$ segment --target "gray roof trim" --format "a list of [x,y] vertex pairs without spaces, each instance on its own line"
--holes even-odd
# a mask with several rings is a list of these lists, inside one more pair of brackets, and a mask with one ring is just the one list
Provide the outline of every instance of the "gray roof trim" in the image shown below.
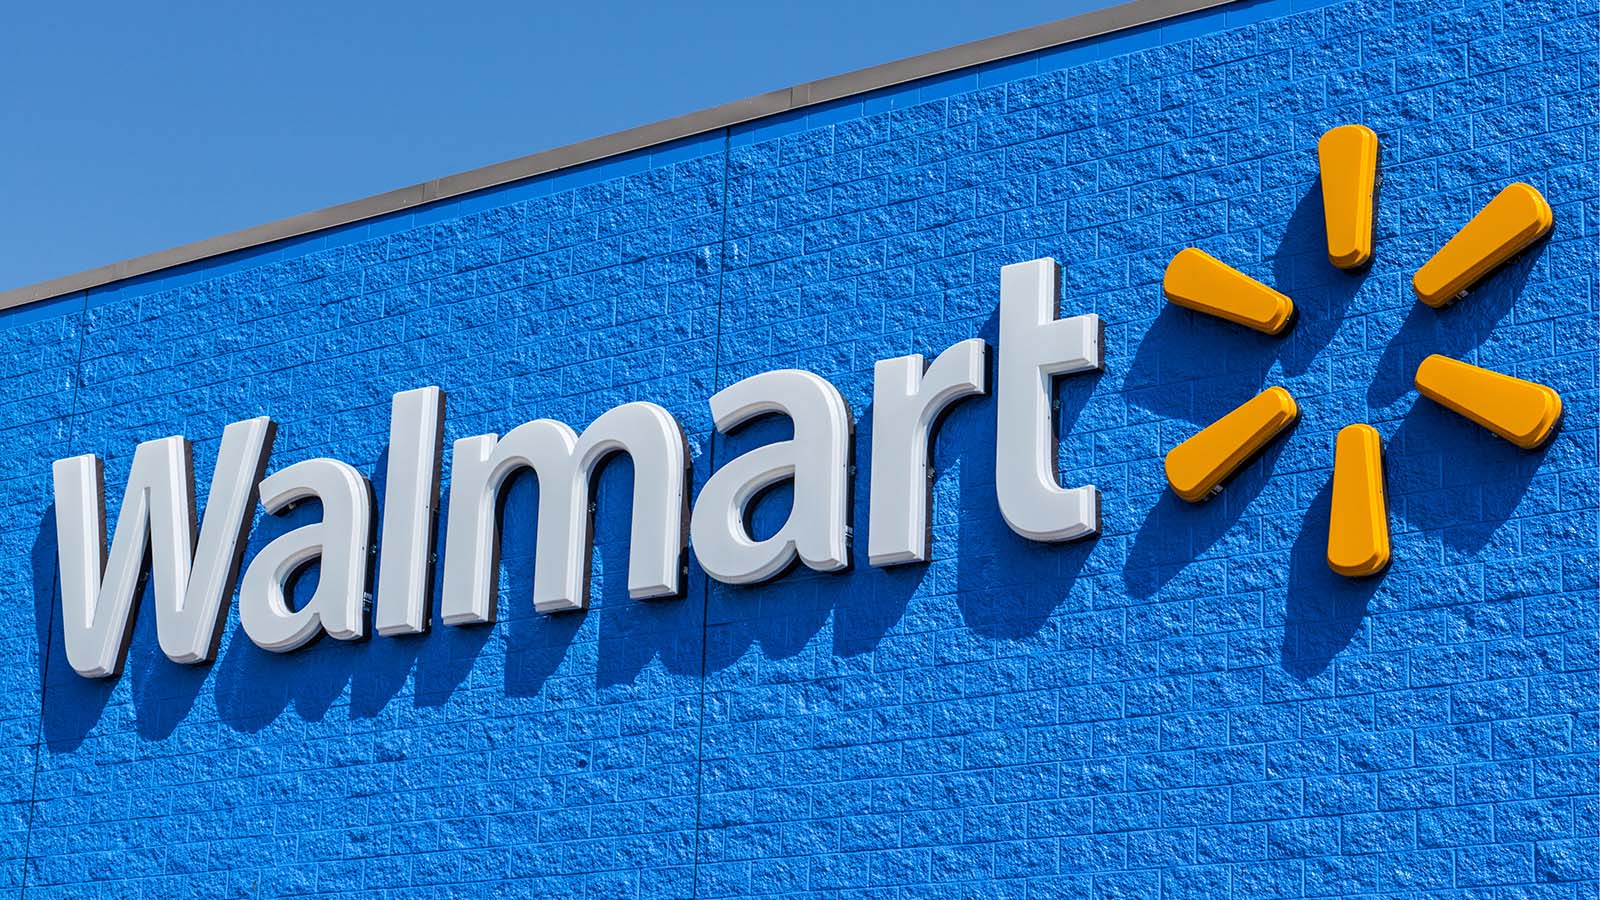
[[1230,3],[1236,0],[1134,0],[1115,6],[973,42],[795,86],[384,193],[0,293],[0,311],[57,297],[177,266],[398,211],[807,107],[1144,25]]

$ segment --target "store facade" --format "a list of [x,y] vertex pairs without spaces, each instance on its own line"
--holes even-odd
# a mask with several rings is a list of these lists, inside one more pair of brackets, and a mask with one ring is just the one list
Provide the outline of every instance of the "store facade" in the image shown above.
[[[0,894],[31,897],[1291,897],[1310,896],[1593,897],[1600,867],[1600,440],[1597,436],[1597,22],[1593,2],[1151,3],[767,97],[769,103],[463,176],[118,271],[0,296],[6,375],[4,509],[9,635],[2,641]],[[1330,150],[1325,135],[1354,125],[1378,140],[1369,164]],[[1449,248],[1463,260],[1434,294],[1417,273]],[[1259,423],[1211,427],[1256,402],[1281,405]],[[1370,423],[1373,443],[1347,450],[1347,426]],[[1352,234],[1370,260],[1334,248]]]

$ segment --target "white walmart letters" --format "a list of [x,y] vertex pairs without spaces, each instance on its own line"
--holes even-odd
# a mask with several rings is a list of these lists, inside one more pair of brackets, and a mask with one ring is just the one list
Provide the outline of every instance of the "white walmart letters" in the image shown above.
[[[690,514],[687,501],[688,449],[681,426],[664,408],[648,402],[625,403],[600,415],[581,433],[546,418],[454,442],[440,604],[444,624],[464,625],[496,621],[499,498],[512,474],[530,468],[540,482],[532,603],[541,614],[586,608],[592,545],[592,486],[597,468],[611,454],[628,453],[634,468],[627,592],[636,600],[680,595],[686,530],[705,573],[722,583],[753,584],[775,577],[797,560],[814,571],[842,571],[849,563],[852,416],[839,390],[816,374],[787,368],[746,378],[709,398],[714,425],[723,434],[765,415],[789,417],[795,436],[748,451],[712,472]],[[283,653],[326,633],[343,641],[365,637],[373,518],[371,487],[354,467],[331,458],[300,461],[262,480],[274,429],[269,419],[257,417],[225,428],[203,523],[196,538],[189,442],[176,436],[139,444],[107,561],[101,462],[92,454],[59,460],[53,465],[65,646],[72,669],[86,677],[116,676],[124,662],[144,555],[150,547],[159,644],[173,661],[196,664],[214,658],[258,489],[268,515],[312,497],[321,502],[323,518],[273,539],[253,558],[239,586],[240,625],[254,644]],[[1099,532],[1099,499],[1094,485],[1064,489],[1058,481],[1052,402],[1055,377],[1102,369],[1101,322],[1095,314],[1059,319],[1056,262],[1042,258],[1001,269],[995,471],[997,500],[1006,523],[1021,536],[1036,541],[1076,540]],[[955,403],[988,391],[987,346],[973,338],[951,346],[927,366],[919,354],[883,360],[875,368],[868,562],[881,567],[929,560],[930,444],[936,422]],[[444,396],[435,386],[393,396],[374,627],[380,636],[420,634],[429,627],[434,512],[438,508]],[[787,480],[794,486],[790,514],[775,535],[756,541],[745,526],[749,506],[760,493]],[[290,609],[284,585],[313,560],[320,563],[318,587],[300,610]]]

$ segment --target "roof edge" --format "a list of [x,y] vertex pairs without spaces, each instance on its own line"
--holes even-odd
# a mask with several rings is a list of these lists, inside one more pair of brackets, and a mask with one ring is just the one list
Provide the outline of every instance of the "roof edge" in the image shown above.
[[808,107],[1137,27],[1228,4],[1238,0],[1133,0],[1122,4],[964,44],[805,83],[456,174],[26,286],[0,292],[0,310],[11,309],[226,254],[337,227],[691,137]]

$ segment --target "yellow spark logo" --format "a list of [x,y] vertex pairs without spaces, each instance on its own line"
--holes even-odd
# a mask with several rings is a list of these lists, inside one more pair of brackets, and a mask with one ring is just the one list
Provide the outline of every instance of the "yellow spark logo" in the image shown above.
[[[1551,230],[1554,220],[1550,206],[1534,187],[1514,182],[1492,199],[1414,274],[1411,285],[1419,301],[1437,309],[1464,297],[1469,289]],[[1391,554],[1380,435],[1370,424],[1350,424],[1339,431],[1335,444],[1327,561],[1334,573],[1354,577],[1376,574],[1389,563]],[[1523,449],[1537,449],[1553,435],[1561,415],[1561,398],[1554,389],[1435,354],[1422,361],[1412,379],[1419,393]],[[1298,419],[1299,407],[1288,390],[1273,385],[1167,452],[1165,466],[1168,485],[1185,502],[1203,502],[1220,491],[1220,484]],[[1318,152],[1329,262],[1340,269],[1359,269],[1372,261],[1379,138],[1363,125],[1344,125],[1328,131],[1319,141]],[[1294,323],[1293,299],[1193,247],[1176,253],[1164,273],[1163,290],[1168,302],[1271,335],[1283,335]]]

